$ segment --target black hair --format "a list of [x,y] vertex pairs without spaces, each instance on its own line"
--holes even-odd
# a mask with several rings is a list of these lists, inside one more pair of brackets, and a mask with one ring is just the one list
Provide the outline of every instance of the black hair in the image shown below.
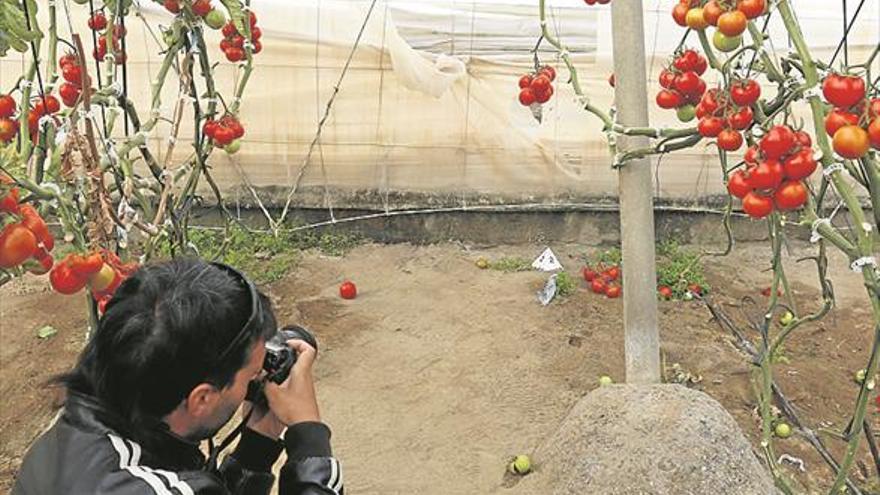
[[196,385],[207,382],[221,388],[231,385],[235,375],[247,361],[254,343],[260,338],[268,339],[276,330],[270,300],[259,293],[260,324],[252,326],[250,333],[218,362],[218,357],[244,328],[252,312],[252,301],[247,283],[230,272],[202,260],[179,258],[170,261],[144,266],[119,286],[73,371],[57,380],[71,391],[94,396],[112,412],[135,424],[146,418],[158,419],[173,411]]

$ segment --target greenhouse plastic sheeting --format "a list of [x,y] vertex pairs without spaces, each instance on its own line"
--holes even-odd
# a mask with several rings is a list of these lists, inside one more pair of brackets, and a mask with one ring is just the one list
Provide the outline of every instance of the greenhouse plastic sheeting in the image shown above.
[[[599,120],[582,110],[566,82],[569,74],[553,49],[545,42],[539,52],[542,63],[553,65],[559,71],[554,98],[545,107],[541,124],[517,100],[519,76],[533,65],[531,52],[540,34],[536,0],[455,0],[377,1],[365,25],[363,36],[340,87],[323,132],[309,160],[305,159],[323,113],[370,8],[370,0],[336,0],[304,1],[258,0],[253,2],[263,34],[263,52],[256,56],[256,65],[243,100],[241,118],[248,131],[241,151],[233,157],[216,151],[211,160],[214,175],[229,199],[254,203],[253,192],[266,204],[282,204],[289,196],[293,205],[384,208],[514,202],[549,203],[616,197],[617,180]],[[606,82],[612,68],[609,6],[587,6],[580,0],[548,1],[550,29],[569,46],[585,91],[595,105],[608,109],[613,103],[613,92]],[[663,201],[700,201],[723,192],[716,148],[702,142],[698,147],[665,156],[656,171],[656,196]],[[644,0],[650,102],[659,89],[655,78],[685,32],[670,20],[671,0]],[[795,6],[809,44],[817,56],[827,60],[842,37],[842,12],[839,1],[795,0]],[[156,75],[160,59],[157,45],[142,22],[129,21],[129,92],[144,115],[149,97],[149,81]],[[880,3],[868,2],[849,38],[849,60],[863,60],[880,38]],[[0,61],[0,88],[14,84],[24,64],[15,54]],[[214,71],[222,95],[230,95],[237,76],[237,67],[223,60]],[[770,50],[786,54],[790,48],[778,15],[773,17]],[[168,24],[171,17],[157,5],[141,1],[140,11],[149,23]],[[162,123],[150,137],[156,155],[164,157],[170,126]],[[680,126],[673,113],[651,106],[652,126]],[[162,114],[170,116],[176,96],[176,84],[164,87]],[[71,4],[73,24],[85,34],[85,8]],[[191,152],[183,132],[174,156],[182,161]],[[212,57],[220,59],[218,31],[207,35]],[[709,72],[707,83],[714,84],[718,76]],[[193,129],[185,118],[182,129]],[[688,45],[699,46],[695,35]]]

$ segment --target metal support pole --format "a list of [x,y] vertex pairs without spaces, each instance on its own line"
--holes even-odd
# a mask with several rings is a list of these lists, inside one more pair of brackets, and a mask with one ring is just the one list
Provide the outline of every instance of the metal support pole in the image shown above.
[[[625,288],[623,292],[624,308],[626,382],[643,384],[660,382],[660,360],[657,321],[655,250],[655,232],[653,210],[653,194],[650,158],[644,158],[627,162],[619,171],[619,191],[623,270]],[[648,127],[647,89],[643,11],[642,0],[614,0],[612,4],[612,24],[613,52],[616,81],[617,120],[623,125],[634,127]],[[618,152],[649,146],[648,137],[630,137],[617,135]]]

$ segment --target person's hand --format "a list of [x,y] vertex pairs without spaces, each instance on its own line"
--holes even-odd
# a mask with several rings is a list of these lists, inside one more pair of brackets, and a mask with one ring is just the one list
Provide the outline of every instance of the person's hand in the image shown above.
[[292,369],[288,378],[280,386],[270,382],[266,384],[265,393],[269,403],[269,408],[279,422],[287,426],[303,422],[319,422],[320,420],[312,371],[312,367],[316,357],[317,351],[304,341],[296,339],[286,342],[297,354],[297,360]]
[[287,425],[282,422],[268,407],[265,401],[254,404],[245,401],[242,412],[245,417],[252,409],[253,411],[248,419],[247,427],[265,436],[272,438],[279,438],[282,434]]

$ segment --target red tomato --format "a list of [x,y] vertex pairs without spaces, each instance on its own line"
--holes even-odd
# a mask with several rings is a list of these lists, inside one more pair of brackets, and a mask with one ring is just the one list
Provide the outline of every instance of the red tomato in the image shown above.
[[344,299],[350,300],[356,298],[357,294],[357,289],[354,283],[349,281],[345,281],[340,287],[340,296]]
[[703,290],[701,286],[697,284],[693,283],[695,284],[690,284],[688,287],[688,291],[695,295],[699,296],[703,294]]
[[210,0],[195,0],[192,4],[192,10],[194,14],[203,17],[209,13],[212,8]]
[[673,62],[673,66],[681,72],[693,71],[697,66],[699,59],[699,55],[693,50],[684,50]]
[[807,132],[803,131],[795,131],[795,139],[797,143],[804,147],[808,148],[812,146],[812,141],[811,137]]
[[59,90],[59,94],[64,104],[69,107],[73,107],[78,99],[80,95],[80,89],[75,85],[69,82],[65,82],[60,86]]
[[583,270],[583,276],[586,282],[591,282],[597,278],[598,276],[597,272],[586,266]]
[[720,105],[718,100],[719,96],[719,91],[716,87],[707,91],[702,97],[700,101],[700,104],[705,107],[706,111],[710,114],[714,114],[718,110]]
[[753,79],[736,81],[732,84],[730,90],[730,96],[734,103],[740,106],[749,106],[755,103],[760,98],[761,92],[761,86]]
[[697,63],[695,67],[694,66],[694,71],[699,75],[703,75],[708,68],[708,62],[706,58],[700,55],[699,54]]
[[675,89],[681,93],[686,94],[694,94],[699,92],[701,79],[694,71],[689,71],[683,73],[676,78],[675,83]]
[[544,75],[539,75],[533,79],[530,85],[530,87],[535,93],[537,95],[551,87],[551,82],[549,78]]
[[174,14],[178,14],[180,12],[181,8],[178,0],[165,0],[163,4],[166,9],[170,12]]
[[250,26],[252,29],[256,26],[257,22],[257,18],[254,12],[250,10],[249,15],[249,20]]
[[687,23],[686,20],[687,14],[690,9],[687,4],[678,3],[674,7],[672,13],[673,19],[679,26],[683,27],[687,27]]
[[773,201],[769,197],[760,195],[754,192],[749,192],[743,199],[742,203],[744,212],[754,218],[763,218],[770,214],[773,210]]
[[[0,212],[6,212],[16,214],[19,212],[19,193],[18,188],[12,187],[7,194],[0,196]],[[0,179],[3,179],[2,175],[0,175]],[[0,183],[6,183],[5,181]]]
[[750,146],[746,151],[744,155],[744,161],[749,164],[757,165],[757,164],[760,159],[760,152],[757,146]]
[[76,274],[81,277],[88,277],[93,275],[100,271],[104,264],[103,255],[99,252],[94,252],[86,256],[83,256],[79,258],[75,258],[77,262],[71,261],[71,267]]
[[876,149],[880,149],[880,116],[873,119],[868,128],[869,139],[872,146]]
[[750,107],[744,107],[732,114],[729,118],[730,125],[736,130],[744,130],[751,126],[754,120],[754,114]]
[[215,132],[219,126],[219,125],[216,121],[212,119],[207,119],[203,125],[203,134],[209,138],[213,138]]
[[612,299],[619,298],[622,292],[621,287],[615,284],[612,284],[607,286],[605,290],[605,294],[608,298]]
[[244,136],[245,132],[244,128],[238,120],[231,116],[228,116],[221,119],[221,125],[222,125],[232,130],[233,132],[234,139],[238,139]]
[[12,96],[8,95],[0,95],[0,118],[10,118],[15,114],[16,110],[16,103]]
[[69,64],[78,64],[77,57],[72,53],[67,53],[59,58],[59,68],[62,69]]
[[706,23],[713,26],[717,26],[718,20],[725,11],[719,4],[716,0],[710,0],[703,8],[703,16]]
[[794,132],[788,127],[784,125],[780,125],[772,127],[765,136],[760,140],[760,147],[765,156],[770,159],[778,159],[790,152],[795,142]]
[[766,4],[765,0],[740,0],[737,5],[737,9],[745,14],[748,19],[754,19],[764,14],[766,8]]
[[870,146],[870,138],[867,131],[856,125],[848,125],[841,128],[834,134],[833,143],[834,151],[845,158],[852,159],[857,159],[862,157],[867,153]]
[[46,250],[51,251],[54,247],[54,238],[50,232],[45,222],[33,206],[29,204],[24,204],[20,206],[20,212],[23,219],[22,224],[34,234],[38,242],[42,244]]
[[780,162],[774,159],[769,159],[758,164],[759,165],[749,171],[748,182],[751,188],[758,190],[774,189],[780,185],[784,178],[784,169]]
[[836,74],[832,74],[827,77],[823,83],[823,93],[827,101],[838,107],[849,107],[854,105],[860,101],[865,97],[865,81],[861,77]]
[[63,261],[55,264],[49,275],[49,279],[52,286],[56,291],[62,294],[69,295],[79,292],[86,285],[87,280],[76,275],[67,263]]
[[676,75],[672,72],[668,70],[664,69],[659,76],[659,83],[663,88],[668,89],[672,89],[675,83]]
[[880,117],[880,98],[874,98],[870,100],[868,112],[869,114],[869,118]]
[[740,170],[733,173],[729,178],[727,188],[729,193],[734,196],[741,199],[745,197],[749,193],[754,189],[750,186],[744,171]]
[[230,21],[225,25],[224,26],[222,30],[223,35],[227,38],[230,38],[237,34],[237,30],[234,24]]
[[733,10],[723,14],[718,18],[717,25],[717,29],[723,34],[728,37],[735,37],[740,35],[745,31],[748,20],[745,14],[741,11],[737,10]]
[[683,102],[681,95],[673,90],[664,89],[657,93],[656,101],[659,107],[665,109],[670,109],[679,107]]
[[37,240],[33,233],[24,226],[18,223],[14,223],[6,226],[0,233],[0,268],[12,268],[17,266],[32,256],[37,251]]
[[722,150],[730,152],[738,150],[742,145],[744,141],[743,136],[737,131],[730,129],[724,129],[717,137],[717,144]]
[[18,126],[16,122],[8,118],[0,118],[0,142],[8,142],[12,140],[16,135],[18,130]]
[[225,53],[228,61],[233,62],[237,62],[245,59],[246,57],[244,50],[241,48],[232,46],[234,47],[229,48]]
[[262,50],[262,44],[260,40],[257,40],[253,42],[253,53],[256,54],[260,53]]
[[533,79],[531,75],[527,74],[524,75],[520,77],[518,84],[521,89],[522,89],[530,87],[532,80]]
[[539,74],[544,75],[548,78],[551,82],[555,80],[556,76],[556,71],[552,66],[546,65],[548,66],[544,66],[539,70]]
[[65,81],[69,82],[78,86],[82,83],[82,67],[76,64],[66,64],[62,69],[62,75]]
[[541,92],[535,92],[535,96],[538,103],[545,103],[549,101],[554,93],[554,89],[551,85],[547,89]]
[[103,12],[98,11],[89,18],[87,23],[90,29],[97,31],[105,29],[107,25],[107,20]]
[[824,122],[826,133],[832,138],[839,129],[847,125],[858,125],[859,121],[859,116],[855,114],[839,108],[834,108],[826,117]]
[[673,294],[673,293],[672,289],[667,286],[664,285],[659,287],[658,291],[661,297],[662,297],[667,300],[672,298]]
[[519,99],[520,103],[524,106],[529,106],[534,103],[535,103],[536,99],[535,95],[533,91],[529,86],[520,90]]
[[620,274],[620,270],[618,266],[612,266],[605,271],[605,274],[612,280],[616,280],[619,278]]
[[712,138],[717,137],[724,129],[725,124],[724,120],[718,117],[706,117],[701,119],[698,125],[698,131],[703,137]]
[[601,278],[595,278],[591,283],[591,291],[597,294],[601,294],[605,292],[606,288],[606,282]]
[[[255,42],[261,39],[262,33],[261,29],[258,27],[253,27],[251,31],[251,38],[252,42]],[[554,76],[555,78],[555,74],[554,72]]]
[[43,97],[38,97],[34,109],[38,116],[42,116],[48,114],[53,114],[59,111],[61,107],[57,98],[52,95],[46,95]]
[[608,78],[608,83],[611,87],[615,87],[616,85],[616,78],[614,73],[612,73]]
[[797,180],[809,177],[816,169],[818,165],[816,161],[813,157],[813,149],[806,147],[789,156],[783,163],[784,175],[789,179]]
[[803,206],[807,200],[807,190],[803,183],[799,180],[790,180],[785,182],[778,188],[774,194],[774,202],[776,207],[781,210],[794,210]]
[[227,127],[223,126],[218,126],[214,133],[213,138],[218,145],[223,146],[229,143],[235,139],[235,135],[233,130]]
[[123,38],[127,33],[127,29],[121,24],[116,24],[113,28],[114,45],[116,45],[119,39]]

